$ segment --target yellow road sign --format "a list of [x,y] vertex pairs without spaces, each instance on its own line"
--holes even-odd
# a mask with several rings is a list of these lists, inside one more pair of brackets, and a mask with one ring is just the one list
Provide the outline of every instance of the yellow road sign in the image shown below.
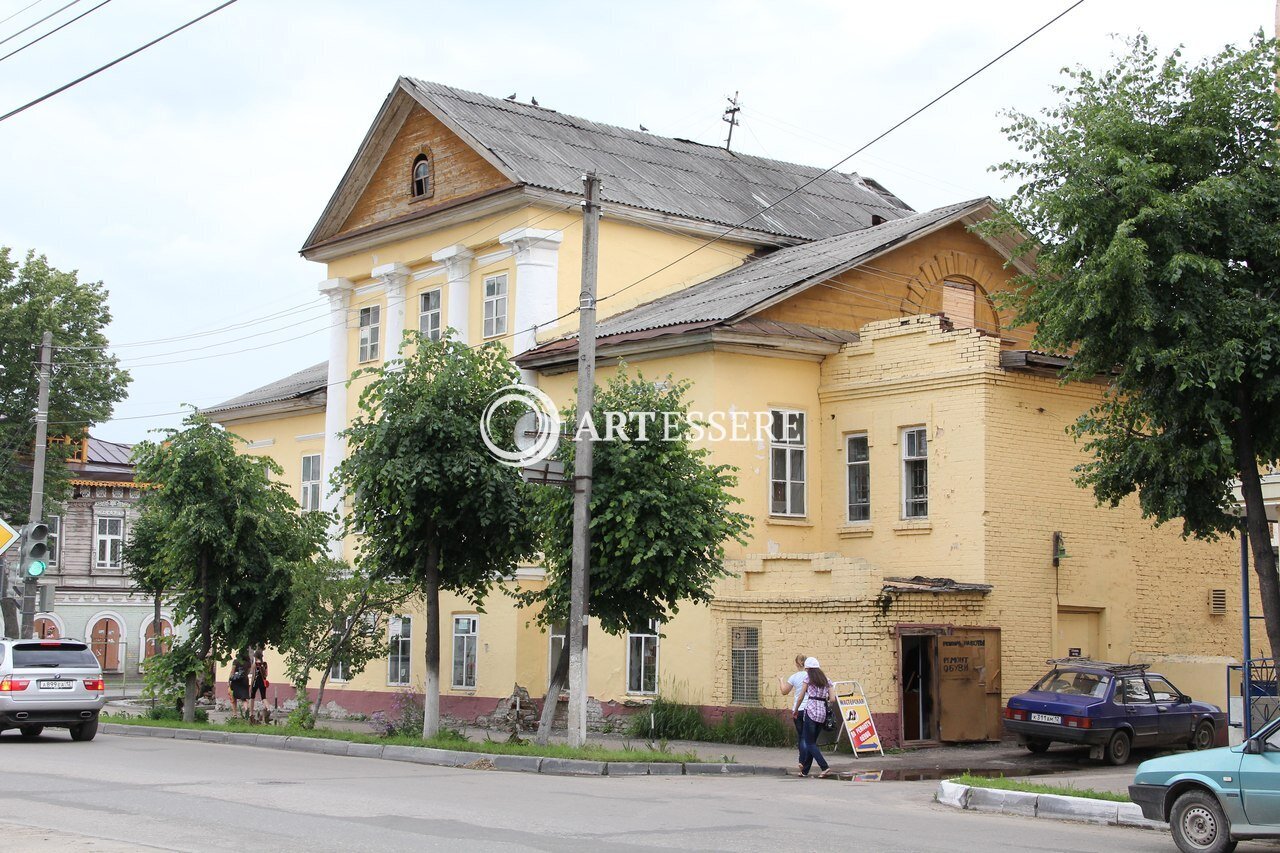
[[0,555],[3,555],[6,550],[19,538],[18,532],[2,519],[0,519]]

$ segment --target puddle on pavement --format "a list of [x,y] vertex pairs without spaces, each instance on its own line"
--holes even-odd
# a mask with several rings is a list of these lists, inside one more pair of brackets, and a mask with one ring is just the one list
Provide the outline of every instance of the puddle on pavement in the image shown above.
[[1048,768],[940,768],[888,769],[844,771],[833,773],[829,778],[837,778],[843,781],[872,782],[882,781],[893,782],[899,781],[904,782],[938,780],[947,779],[966,774],[982,777],[1011,777],[1051,775],[1061,771]]

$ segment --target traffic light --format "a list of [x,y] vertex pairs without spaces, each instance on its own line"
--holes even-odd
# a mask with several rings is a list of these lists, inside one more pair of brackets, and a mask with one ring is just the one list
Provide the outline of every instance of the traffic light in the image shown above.
[[40,577],[46,572],[49,549],[47,543],[49,532],[47,524],[40,522],[34,522],[26,525],[22,528],[22,539],[20,561],[20,570],[23,577],[29,579],[35,579]]

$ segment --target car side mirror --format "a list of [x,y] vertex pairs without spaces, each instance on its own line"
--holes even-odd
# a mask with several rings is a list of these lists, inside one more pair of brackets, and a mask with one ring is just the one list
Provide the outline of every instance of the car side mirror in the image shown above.
[[1181,704],[1189,704],[1193,701],[1191,697],[1185,694],[1180,694],[1176,703]]
[[1249,755],[1256,755],[1261,754],[1262,750],[1261,743],[1255,738],[1250,738],[1244,742],[1242,752]]

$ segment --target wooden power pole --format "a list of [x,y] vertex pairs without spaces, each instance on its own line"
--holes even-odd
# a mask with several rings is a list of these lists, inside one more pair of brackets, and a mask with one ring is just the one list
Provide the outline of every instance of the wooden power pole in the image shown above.
[[594,377],[596,342],[596,288],[600,207],[598,199],[599,181],[592,171],[584,175],[583,240],[579,325],[579,354],[577,376],[577,422],[575,426],[575,461],[573,481],[574,490],[570,612],[568,621],[569,665],[569,703],[567,711],[568,742],[571,747],[586,744],[587,692],[587,651],[588,643],[590,543],[589,532],[593,461],[592,431],[582,429],[594,406]]

